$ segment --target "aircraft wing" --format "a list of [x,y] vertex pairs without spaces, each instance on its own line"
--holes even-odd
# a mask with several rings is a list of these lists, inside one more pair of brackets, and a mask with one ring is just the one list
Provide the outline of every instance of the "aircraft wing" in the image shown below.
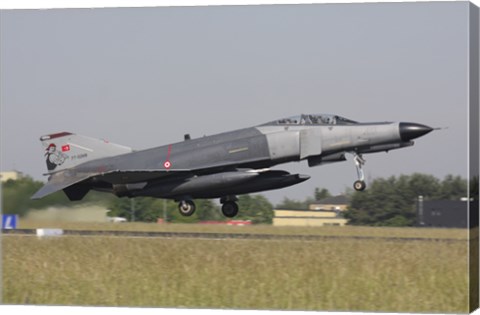
[[187,169],[155,169],[153,170],[116,170],[94,175],[103,181],[114,184],[127,183],[131,183],[142,182],[165,177],[169,176],[173,176],[180,173],[187,173],[191,171]]
[[91,172],[87,173],[83,172],[82,173],[69,170],[59,171],[50,176],[49,181],[30,198],[32,199],[39,199],[56,192],[88,180],[95,177],[99,180],[114,184],[142,182],[173,175],[173,174],[186,173],[190,172],[190,170],[184,169],[162,169],[158,170],[116,170],[104,172]]

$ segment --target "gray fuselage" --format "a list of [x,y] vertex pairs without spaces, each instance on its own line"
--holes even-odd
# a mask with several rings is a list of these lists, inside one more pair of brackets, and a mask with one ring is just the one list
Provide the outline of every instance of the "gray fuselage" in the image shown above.
[[[91,161],[77,166],[78,172],[101,173],[91,180],[92,188],[100,190],[113,190],[117,195],[165,197],[178,199],[183,198],[214,198],[279,188],[295,184],[309,178],[300,174],[295,177],[277,177],[270,174],[262,174],[254,179],[247,173],[237,171],[244,169],[263,169],[282,163],[308,159],[310,166],[345,160],[344,152],[369,153],[394,149],[412,144],[402,140],[399,130],[399,123],[383,123],[340,125],[284,125],[272,123],[254,127],[193,139],[149,149]],[[115,173],[116,170],[135,170],[143,173],[133,176],[123,173]],[[165,172],[160,180],[155,172],[160,170]],[[280,184],[282,178],[286,180]]]

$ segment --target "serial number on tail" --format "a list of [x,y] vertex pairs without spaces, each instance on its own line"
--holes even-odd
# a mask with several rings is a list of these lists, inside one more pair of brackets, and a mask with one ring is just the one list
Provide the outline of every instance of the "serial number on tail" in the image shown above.
[[83,159],[88,157],[88,154],[86,153],[82,153],[84,154],[79,154],[71,156],[70,159],[72,160],[76,160]]

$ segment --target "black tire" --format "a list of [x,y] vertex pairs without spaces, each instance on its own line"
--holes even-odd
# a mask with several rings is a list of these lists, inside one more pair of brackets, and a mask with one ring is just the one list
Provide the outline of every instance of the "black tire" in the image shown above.
[[226,201],[222,206],[222,212],[225,217],[231,218],[235,217],[238,213],[238,209],[239,210],[238,206],[235,202],[231,201]]
[[184,200],[180,202],[178,208],[181,215],[186,216],[192,216],[196,209],[195,203],[191,200]]
[[365,190],[366,186],[366,183],[363,181],[362,181],[359,180],[354,182],[353,186],[356,191],[361,191]]

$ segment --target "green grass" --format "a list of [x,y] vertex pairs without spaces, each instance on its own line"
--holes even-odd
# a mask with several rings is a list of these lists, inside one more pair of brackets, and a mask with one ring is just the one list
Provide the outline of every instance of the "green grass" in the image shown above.
[[[31,236],[4,235],[2,239],[3,257],[3,303],[22,304],[125,306],[211,308],[362,311],[464,313],[468,311],[468,286],[467,241],[448,242],[368,240],[341,239],[312,241],[212,240],[66,236],[42,240]],[[336,234],[341,235],[347,230],[336,227]],[[389,229],[383,229],[382,235],[388,235]],[[381,233],[376,228],[369,233]],[[429,234],[432,230],[418,230]]]

